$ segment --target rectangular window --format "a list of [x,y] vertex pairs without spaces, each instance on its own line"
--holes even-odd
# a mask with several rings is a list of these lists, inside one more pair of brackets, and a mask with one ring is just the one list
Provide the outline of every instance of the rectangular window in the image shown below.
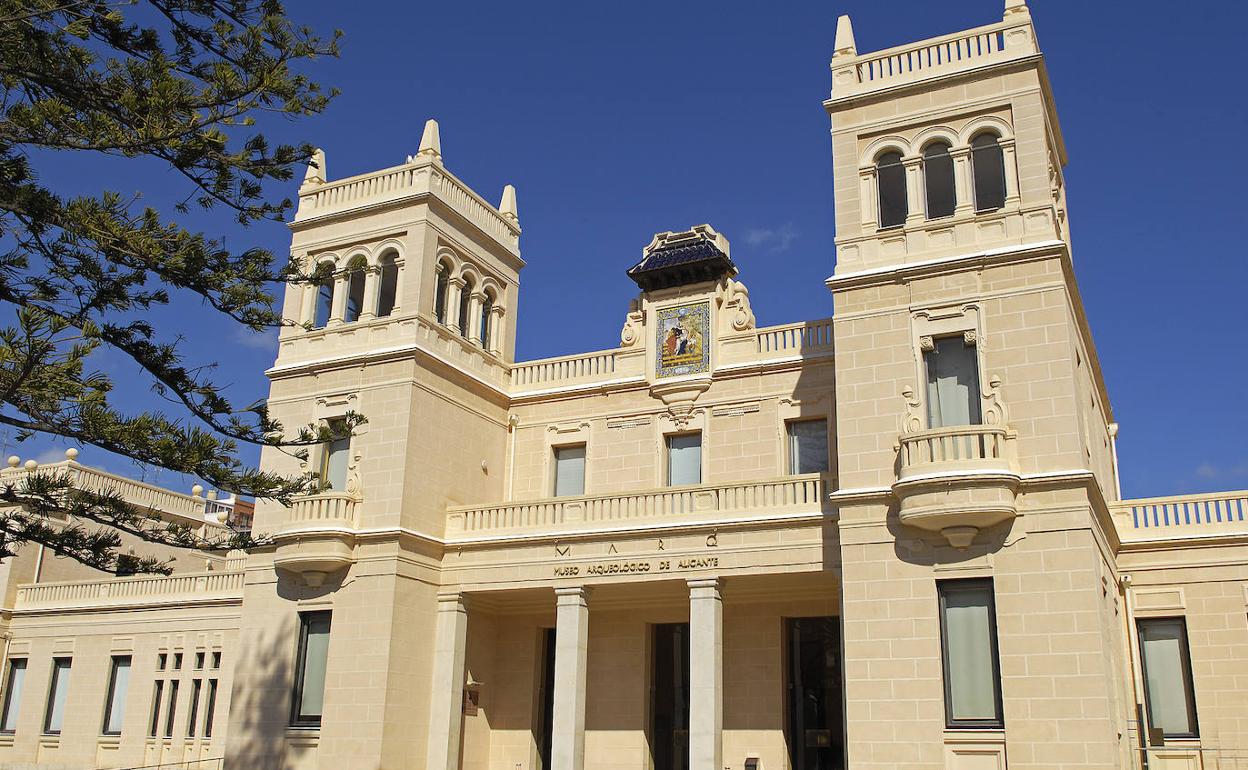
[[702,439],[701,433],[671,434],[666,437],[668,458],[667,469],[667,482],[669,486],[701,484],[701,461]]
[[972,727],[1001,728],[1003,724],[1000,691],[1000,676],[997,651],[995,612],[992,581],[985,579],[943,581],[938,583],[947,726],[951,728]]
[[161,653],[158,655],[157,666],[157,670],[162,671],[166,669],[168,656],[166,653]]
[[199,712],[199,704],[202,688],[202,679],[193,679],[192,686],[190,708],[187,730],[187,737],[195,737]]
[[583,495],[585,488],[585,473],[586,445],[582,445],[559,447],[554,448],[555,462],[554,495],[558,497]]
[[174,670],[181,670],[183,663],[183,653],[179,652],[174,654],[173,662],[173,666]]
[[13,734],[16,729],[21,697],[23,688],[27,665],[26,659],[10,659],[9,668],[3,703],[3,712],[0,718],[0,733]]
[[208,686],[207,701],[205,711],[203,734],[203,738],[212,738],[213,724],[215,713],[215,707],[218,685],[218,680],[214,679],[209,679]]
[[222,657],[222,653],[219,651],[214,651],[211,656],[211,668],[215,670],[220,668]]
[[154,738],[158,735],[160,714],[163,698],[163,690],[164,682],[158,679],[155,683],[148,732],[149,736]]
[[331,615],[329,611],[300,613],[300,633],[291,724],[295,726],[317,726],[321,725]]
[[122,730],[131,664],[132,660],[131,656],[113,656],[112,660],[105,707],[103,730],[103,735],[120,735]]
[[1150,618],[1137,621],[1145,684],[1145,694],[1150,727],[1162,729],[1165,738],[1196,738],[1198,732],[1192,675],[1185,621],[1181,618]]
[[63,722],[65,705],[68,693],[70,673],[72,661],[68,658],[54,658],[48,697],[46,705],[43,732],[47,734],[60,734]]
[[172,738],[173,736],[177,705],[179,688],[180,683],[179,680],[170,680],[169,684],[168,703],[166,714],[164,732],[163,734],[165,738]]
[[205,652],[197,652],[195,656],[195,670],[201,670],[204,668],[205,660]]
[[[322,447],[321,478],[332,489],[336,491],[345,491],[350,445],[350,436],[345,436],[325,443]],[[329,423],[330,429],[337,433],[346,431],[343,421],[335,420]]]
[[823,473],[829,470],[829,451],[826,419],[814,419],[788,422],[787,427],[789,443],[789,466],[791,474]]
[[927,403],[929,427],[935,428],[977,424],[981,422],[979,377],[976,347],[965,343],[963,335],[935,340],[933,349],[924,353],[927,385]]

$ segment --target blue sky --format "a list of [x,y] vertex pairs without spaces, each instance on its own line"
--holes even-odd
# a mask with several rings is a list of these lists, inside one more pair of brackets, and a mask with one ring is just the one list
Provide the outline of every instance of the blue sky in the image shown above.
[[[324,116],[276,126],[274,137],[310,140],[326,149],[331,179],[393,165],[416,150],[425,118],[439,119],[445,164],[483,196],[497,203],[504,183],[516,184],[524,236],[518,358],[533,358],[614,346],[634,288],[624,275],[653,233],[708,221],[728,236],[761,326],[827,316],[832,304],[822,280],[833,271],[833,211],[829,123],[821,105],[830,87],[829,61],[838,14],[853,15],[859,51],[869,51],[999,20],[1003,0],[806,3],[437,3],[300,1],[288,3],[293,15],[319,29],[343,29],[342,57],[314,64],[311,74],[343,92]],[[1248,420],[1238,392],[1248,374],[1248,254],[1241,231],[1248,157],[1239,146],[1248,124],[1242,90],[1242,27],[1248,12],[1237,4],[1098,3],[1036,0],[1032,10],[1051,76],[1070,158],[1067,170],[1076,268],[1121,432],[1123,494],[1137,496],[1248,487]],[[186,335],[188,359],[222,364],[217,377],[241,405],[263,396],[276,342],[237,331],[197,302],[181,298],[154,316],[163,329]],[[44,169],[45,180],[71,188],[143,191],[148,202],[165,205],[185,190],[159,166],[65,156]],[[193,218],[237,248],[258,243],[283,254],[290,236],[280,223],[233,230],[223,215]],[[57,452],[46,439],[15,448],[10,439],[5,452],[51,459]],[[88,447],[81,460],[135,475],[138,470]],[[124,388],[126,404],[138,409],[159,404],[143,387]],[[100,365],[122,379],[131,373],[124,361],[106,357]],[[296,182],[272,194],[293,197]]]

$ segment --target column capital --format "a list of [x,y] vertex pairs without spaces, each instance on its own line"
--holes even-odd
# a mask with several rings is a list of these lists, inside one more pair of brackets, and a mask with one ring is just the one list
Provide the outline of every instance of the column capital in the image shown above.
[[460,591],[448,591],[437,594],[437,612],[459,612],[466,611],[465,599],[467,595]]
[[569,605],[586,604],[590,593],[590,588],[583,586],[574,586],[570,587],[561,587],[555,588],[556,602],[560,605]]
[[711,577],[709,578],[691,578],[687,580],[687,585],[691,591],[698,589],[713,589],[717,594],[722,587],[722,580],[717,577]]

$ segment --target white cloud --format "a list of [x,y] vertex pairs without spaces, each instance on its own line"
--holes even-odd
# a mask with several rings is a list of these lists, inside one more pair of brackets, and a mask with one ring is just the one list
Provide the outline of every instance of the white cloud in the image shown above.
[[254,332],[244,326],[238,326],[234,331],[233,337],[237,343],[246,347],[262,350],[272,350],[276,348],[278,333],[276,328],[268,329],[262,332]]
[[747,231],[745,235],[745,243],[751,247],[762,248],[771,253],[777,253],[785,251],[800,237],[800,233],[792,223],[786,223],[778,228],[758,228]]
[[1233,479],[1248,478],[1248,461],[1228,467],[1223,467],[1207,462],[1200,464],[1195,470],[1196,476],[1206,480],[1221,479]]

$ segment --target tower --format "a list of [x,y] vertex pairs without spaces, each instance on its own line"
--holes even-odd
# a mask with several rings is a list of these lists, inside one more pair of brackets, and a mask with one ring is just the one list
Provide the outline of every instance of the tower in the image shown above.
[[[1106,504],[1116,495],[1109,402],[1073,273],[1062,169],[1067,159],[1046,67],[1025,0],[1007,0],[1001,22],[873,53],[859,53],[849,17],[838,20],[828,111],[832,123],[837,237],[835,273],[827,280],[835,305],[837,435],[841,490],[833,494],[840,516],[847,701],[864,705],[847,719],[848,764],[856,768],[955,768],[986,754],[1015,767],[1119,767],[1126,756],[1127,699],[1121,684],[1122,623]],[[946,606],[973,594],[977,616],[996,619],[981,656],[995,656],[999,685],[977,689],[941,651],[950,629]],[[1055,635],[1040,649],[1022,639],[1022,630]]]
[[[515,189],[508,184],[495,208],[449,171],[443,162],[438,123],[428,121],[417,152],[395,167],[335,181],[326,174],[326,153],[317,151],[300,189],[298,211],[292,223],[292,258],[322,279],[315,285],[289,283],[284,297],[284,316],[298,323],[282,330],[276,363],[269,369],[271,414],[292,434],[307,423],[331,426],[357,412],[368,420],[348,438],[311,447],[306,461],[272,448],[262,455],[264,469],[288,475],[316,473],[329,489],[284,505],[267,501],[256,508],[255,531],[272,534],[273,548],[255,553],[245,596],[239,706],[229,717],[250,727],[233,731],[227,754],[232,764],[266,768],[309,748],[307,733],[282,741],[289,724],[315,727],[320,767],[399,767],[425,752],[440,552],[447,505],[503,497],[505,447],[509,430],[507,388],[515,338],[513,319],[521,267]],[[289,660],[288,639],[329,630],[328,669],[342,673],[325,681],[323,701],[289,704],[288,693],[306,673],[274,663]]]

